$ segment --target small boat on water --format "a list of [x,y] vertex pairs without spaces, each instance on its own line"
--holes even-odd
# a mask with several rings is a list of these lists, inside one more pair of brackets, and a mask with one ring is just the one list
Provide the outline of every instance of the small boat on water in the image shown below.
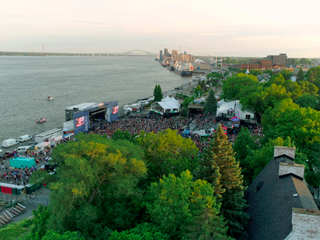
[[50,101],[54,99],[54,97],[50,96],[48,96],[47,100]]
[[42,118],[39,120],[35,122],[37,123],[42,123],[47,121],[47,118]]

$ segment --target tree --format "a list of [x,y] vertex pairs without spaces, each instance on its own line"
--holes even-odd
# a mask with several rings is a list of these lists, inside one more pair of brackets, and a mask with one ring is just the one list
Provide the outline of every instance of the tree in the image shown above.
[[132,229],[120,232],[116,231],[114,231],[108,239],[109,240],[169,240],[169,236],[166,234],[164,234],[157,230],[157,228],[153,225],[149,223],[143,223]]
[[285,80],[289,80],[294,74],[291,70],[287,69],[282,69],[280,73],[281,74],[282,74]]
[[204,113],[207,114],[215,115],[217,110],[217,99],[215,98],[215,94],[213,90],[211,89],[209,93],[209,95],[207,99],[206,98],[206,103],[204,107]]
[[200,164],[197,177],[204,179],[212,183],[215,189],[217,197],[222,196],[221,200],[222,204],[221,209],[221,214],[225,219],[229,228],[228,231],[232,237],[244,231],[244,228],[247,223],[249,216],[243,211],[246,206],[244,198],[243,176],[241,174],[241,169],[239,166],[239,162],[236,161],[232,147],[227,138],[220,124],[212,139]]
[[250,69],[250,74],[256,76],[264,74],[263,73],[261,69],[252,69],[251,71]]
[[225,224],[222,217],[218,216],[219,212],[220,204],[216,203],[216,200],[214,196],[214,189],[208,182],[201,180],[193,181],[193,177],[188,170],[180,174],[180,178],[170,173],[168,177],[164,176],[158,183],[151,184],[150,193],[151,202],[147,204],[147,208],[152,220],[159,230],[164,233],[169,235],[171,239],[227,239]]
[[301,81],[304,80],[304,73],[301,67],[300,70],[298,72],[297,77],[297,81]]
[[[138,146],[130,142],[122,140],[115,141],[98,135],[85,135],[81,133],[76,136],[77,141],[72,141],[65,144],[61,144],[53,150],[53,162],[60,164],[56,170],[57,181],[49,184],[51,191],[51,197],[49,207],[50,215],[48,225],[53,230],[60,232],[81,230],[82,235],[86,238],[94,237],[98,239],[106,231],[105,222],[120,230],[130,227],[137,216],[131,214],[129,218],[127,212],[118,212],[117,203],[124,205],[126,204],[125,199],[135,195],[139,190],[135,188],[139,180],[146,174],[147,170],[144,161],[142,160],[143,152]],[[117,217],[111,218],[114,213],[117,210]]]
[[301,107],[307,108],[309,107],[313,109],[317,109],[319,100],[316,96],[306,93],[304,94],[295,100],[295,103],[299,105]]
[[239,100],[239,97],[245,87],[250,86],[256,86],[259,84],[258,81],[257,77],[256,77],[252,75],[248,75],[241,73],[240,73],[235,76],[230,77],[225,80],[223,86],[223,92],[222,99],[229,100]]
[[130,130],[122,131],[120,129],[115,131],[114,131],[112,135],[112,139],[115,140],[127,140],[131,142],[135,142],[137,135],[138,134],[132,134],[128,131]]
[[202,95],[202,90],[200,85],[197,85],[197,86],[194,91],[195,95],[195,97],[198,97]]
[[257,149],[257,145],[254,140],[250,134],[250,131],[246,128],[242,127],[241,130],[234,143],[233,148],[236,154],[235,156],[236,160],[240,163],[240,166],[242,170],[242,174],[244,175],[245,185],[249,186],[250,182],[248,178],[247,180],[247,176],[251,173],[248,171],[250,167],[248,163],[245,160],[252,152],[253,151]]
[[308,76],[308,80],[310,83],[314,83],[316,79],[315,78],[314,72],[312,71],[311,70]]
[[163,132],[154,133],[154,132],[147,133],[141,132],[140,136],[137,140],[141,147],[144,151],[144,157],[148,167],[148,176],[145,181],[145,185],[149,187],[152,182],[157,182],[164,175],[174,174],[178,176],[184,171],[188,169],[193,169],[197,167],[197,162],[195,160],[198,150],[196,146],[192,140],[188,138],[183,138],[180,134],[179,136],[175,130],[168,129]]
[[161,101],[163,97],[162,91],[160,85],[156,85],[154,91],[154,100],[157,101]]
[[60,234],[51,230],[49,230],[44,236],[42,239],[43,240],[85,240],[85,238],[84,237],[80,237],[78,232],[70,232],[68,231],[63,234]]

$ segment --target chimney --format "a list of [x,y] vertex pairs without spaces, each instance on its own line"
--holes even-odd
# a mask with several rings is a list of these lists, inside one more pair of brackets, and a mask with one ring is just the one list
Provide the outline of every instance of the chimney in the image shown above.
[[275,158],[282,155],[286,155],[292,158],[293,160],[295,157],[295,152],[296,148],[294,147],[288,147],[278,146],[274,146],[274,158]]
[[320,239],[320,224],[319,226],[320,218],[320,211],[316,210],[309,210],[296,208],[292,208],[292,231],[286,239]]
[[302,179],[304,178],[304,172],[305,166],[301,164],[289,163],[284,163],[280,162],[279,165],[279,177],[290,174],[292,174]]

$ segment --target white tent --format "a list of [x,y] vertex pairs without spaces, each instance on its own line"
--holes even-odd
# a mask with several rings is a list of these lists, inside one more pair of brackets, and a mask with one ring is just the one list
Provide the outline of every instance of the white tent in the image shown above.
[[229,117],[234,116],[238,116],[240,120],[250,119],[254,118],[254,114],[252,111],[248,110],[242,110],[242,106],[243,107],[238,100],[234,101],[228,102],[223,102],[217,110],[216,116],[224,116]]
[[161,102],[157,102],[152,104],[150,109],[156,112],[161,114],[166,113],[175,113],[179,112],[180,104],[177,100],[168,96],[167,97],[161,100]]

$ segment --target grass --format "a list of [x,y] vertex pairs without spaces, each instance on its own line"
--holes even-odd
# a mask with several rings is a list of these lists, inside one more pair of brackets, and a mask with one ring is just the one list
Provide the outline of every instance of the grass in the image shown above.
[[0,240],[11,240],[20,238],[21,239],[29,233],[32,222],[33,221],[29,219],[25,219],[18,223],[11,223],[0,228]]

